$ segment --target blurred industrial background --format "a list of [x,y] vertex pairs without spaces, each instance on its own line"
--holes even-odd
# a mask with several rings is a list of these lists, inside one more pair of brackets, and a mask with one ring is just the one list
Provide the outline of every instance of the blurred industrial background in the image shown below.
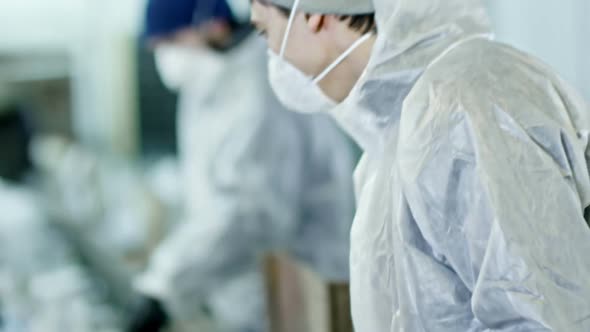
[[[175,180],[176,128],[176,96],[164,88],[156,73],[153,55],[140,44],[144,0],[0,0],[0,180],[0,261],[0,331],[120,331],[124,306],[133,299],[127,298],[129,277],[144,266],[147,253],[171,226],[168,217],[179,199]],[[590,2],[579,0],[487,0],[498,40],[515,45],[539,57],[554,67],[590,101]],[[123,194],[132,198],[124,203],[114,198]],[[32,177],[29,171],[33,165],[37,171]],[[46,220],[61,220],[55,224]]]

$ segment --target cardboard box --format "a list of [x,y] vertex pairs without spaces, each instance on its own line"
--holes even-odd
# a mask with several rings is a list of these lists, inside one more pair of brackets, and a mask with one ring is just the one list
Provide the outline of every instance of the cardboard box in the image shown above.
[[284,255],[272,255],[267,257],[265,264],[269,311],[272,332],[353,332],[350,308],[349,283],[335,282],[323,279],[304,265]]

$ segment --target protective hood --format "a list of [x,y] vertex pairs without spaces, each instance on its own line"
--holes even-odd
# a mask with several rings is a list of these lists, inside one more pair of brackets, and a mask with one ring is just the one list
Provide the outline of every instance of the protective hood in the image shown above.
[[[480,0],[374,0],[378,27],[378,38],[367,68],[347,100],[334,110],[333,114],[338,121],[361,146],[365,151],[382,149],[384,129],[397,122],[403,102],[416,81],[430,64],[448,50],[464,41],[476,36],[492,38],[489,19]],[[391,93],[383,94],[384,89]]]

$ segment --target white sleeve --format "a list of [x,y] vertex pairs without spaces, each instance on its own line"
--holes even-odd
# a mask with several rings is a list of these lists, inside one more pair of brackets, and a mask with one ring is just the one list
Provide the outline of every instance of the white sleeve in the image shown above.
[[416,312],[426,330],[447,331],[590,331],[590,321],[590,231],[584,218],[584,207],[577,188],[587,185],[587,170],[583,156],[586,146],[577,136],[557,127],[541,125],[529,128],[519,126],[511,111],[492,105],[483,105],[478,109],[467,109],[479,105],[455,103],[456,108],[446,109],[437,108],[436,100],[432,100],[429,121],[407,129],[401,149],[408,158],[400,161],[405,192],[415,229],[407,233],[416,237],[406,261],[415,275],[407,276],[409,289],[414,296]]

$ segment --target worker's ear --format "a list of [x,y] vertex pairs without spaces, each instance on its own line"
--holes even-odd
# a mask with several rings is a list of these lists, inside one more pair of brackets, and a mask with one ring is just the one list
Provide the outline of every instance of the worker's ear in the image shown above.
[[325,21],[325,15],[317,14],[305,14],[306,16],[307,24],[310,30],[315,33],[319,32],[323,27],[324,29]]

